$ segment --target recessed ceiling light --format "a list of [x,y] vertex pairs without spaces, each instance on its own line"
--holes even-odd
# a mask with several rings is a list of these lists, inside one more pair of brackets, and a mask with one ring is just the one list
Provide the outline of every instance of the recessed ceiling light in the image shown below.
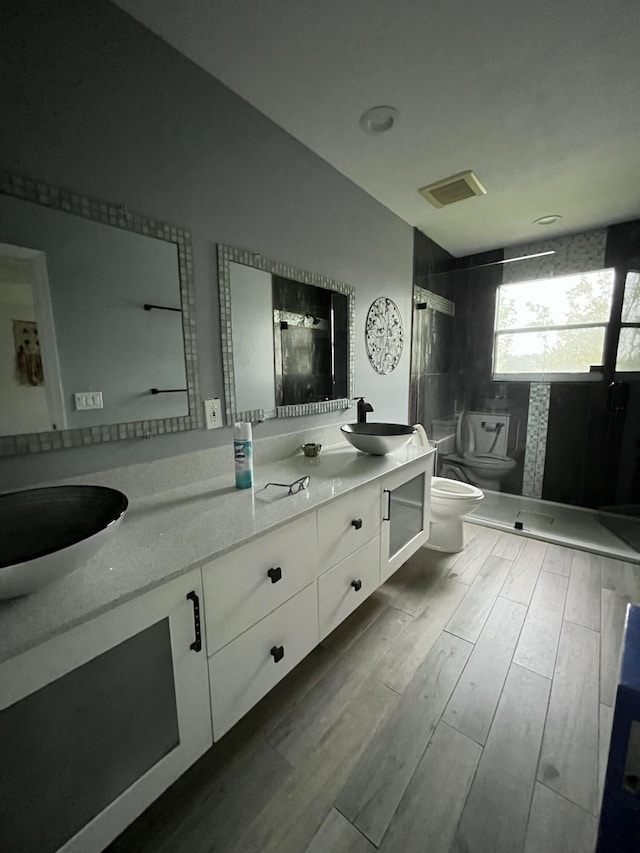
[[558,214],[550,214],[538,218],[533,221],[533,224],[537,224],[542,226],[551,225],[555,223],[560,220],[562,216]]
[[361,117],[359,122],[362,129],[371,134],[378,134],[383,133],[391,129],[395,123],[399,114],[397,110],[390,106],[376,106],[366,111]]

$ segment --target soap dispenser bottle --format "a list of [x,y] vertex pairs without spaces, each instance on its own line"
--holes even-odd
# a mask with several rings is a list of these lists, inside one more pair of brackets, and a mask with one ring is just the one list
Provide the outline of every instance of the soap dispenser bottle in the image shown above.
[[234,424],[234,452],[236,488],[243,489],[251,488],[253,484],[253,464],[252,441],[252,432],[251,423],[245,422],[238,422]]

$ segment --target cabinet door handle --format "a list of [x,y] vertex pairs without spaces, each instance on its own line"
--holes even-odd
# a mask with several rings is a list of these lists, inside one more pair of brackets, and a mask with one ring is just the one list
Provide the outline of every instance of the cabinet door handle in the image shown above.
[[271,568],[267,572],[268,577],[271,579],[272,584],[277,583],[282,577],[282,571],[280,566]]
[[270,652],[273,657],[275,663],[280,661],[284,656],[284,646],[273,646]]
[[383,516],[383,521],[391,521],[391,491],[388,489],[384,489],[383,492],[387,494],[388,498],[387,508],[387,512],[385,516]]
[[186,596],[187,599],[192,601],[193,605],[195,640],[190,645],[190,649],[196,652],[201,652],[202,647],[199,597],[195,591],[190,591]]
[[351,586],[357,593],[362,587],[362,582],[359,578],[358,580],[352,580],[351,582]]
[[357,530],[361,529],[363,524],[362,520],[363,519],[359,518],[358,519],[354,519],[351,521],[351,525]]

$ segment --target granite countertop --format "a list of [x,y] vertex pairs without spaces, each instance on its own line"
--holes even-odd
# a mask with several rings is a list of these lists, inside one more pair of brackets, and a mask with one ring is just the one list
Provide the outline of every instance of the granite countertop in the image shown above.
[[[131,500],[126,516],[112,539],[89,563],[55,583],[31,595],[0,603],[0,658],[1,662],[204,563],[337,497],[434,452],[431,448],[408,447],[390,456],[374,457],[358,453],[346,442],[323,450],[318,458],[308,458],[300,454],[256,468],[253,489],[237,491],[232,473]],[[288,483],[307,474],[311,476],[309,489],[288,497],[285,489],[263,487],[270,481]]]

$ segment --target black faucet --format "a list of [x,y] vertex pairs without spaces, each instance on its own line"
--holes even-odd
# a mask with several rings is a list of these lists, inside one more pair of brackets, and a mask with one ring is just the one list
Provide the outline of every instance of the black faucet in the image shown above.
[[358,397],[357,400],[357,423],[366,423],[366,417],[368,412],[373,412],[374,410],[371,404],[365,401],[364,397]]

